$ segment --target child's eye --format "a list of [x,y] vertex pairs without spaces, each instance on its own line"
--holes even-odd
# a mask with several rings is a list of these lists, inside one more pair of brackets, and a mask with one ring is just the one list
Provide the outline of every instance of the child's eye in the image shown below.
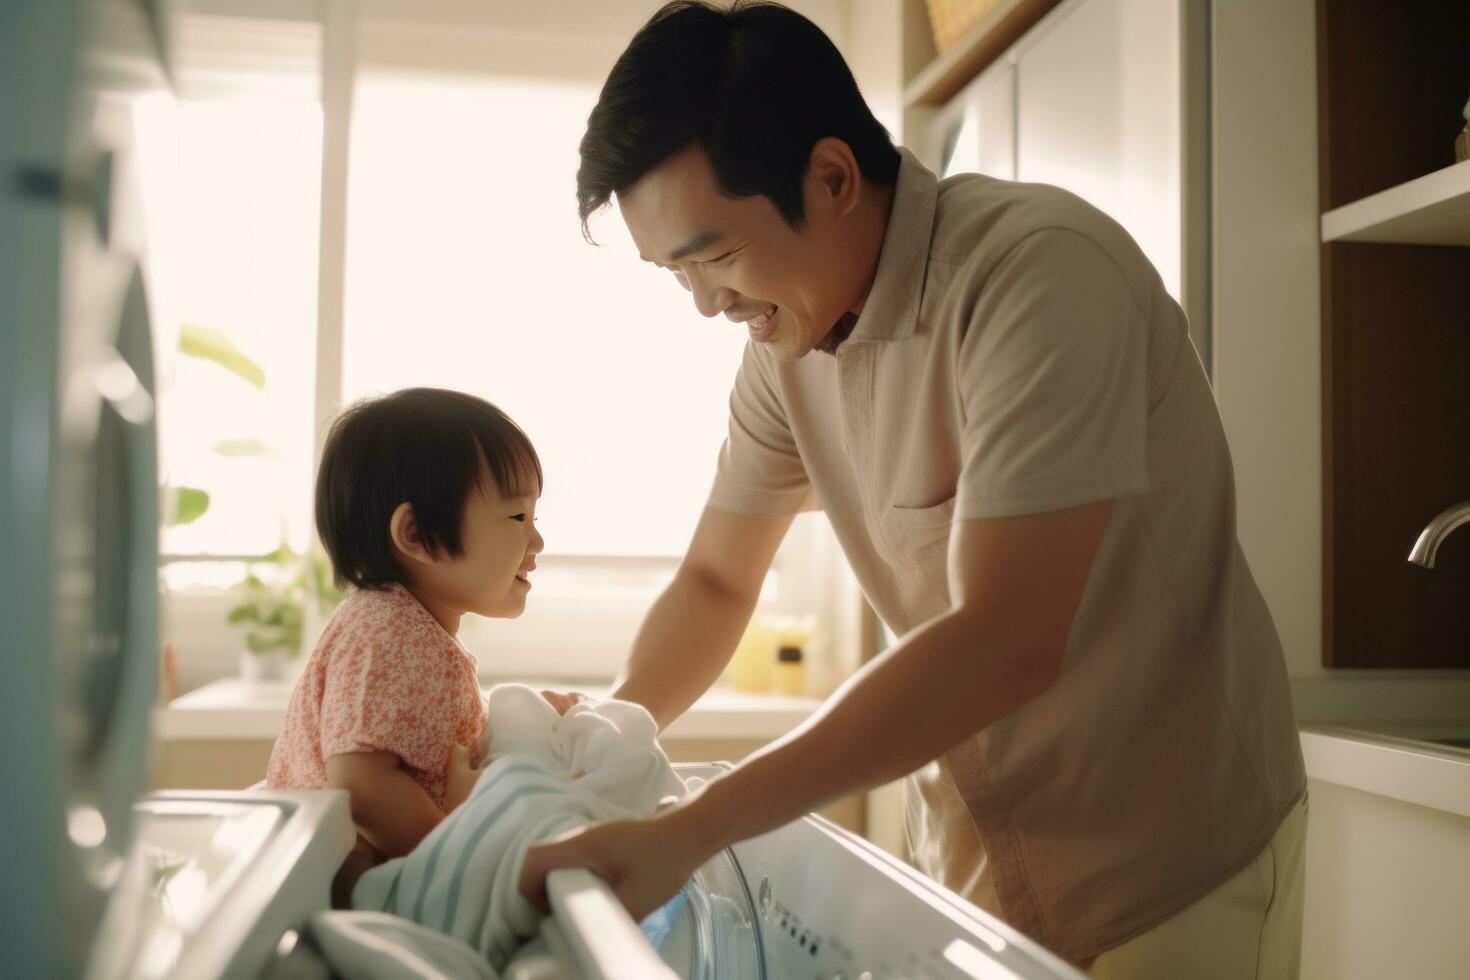
[[523,513],[514,515],[513,519],[519,521],[523,522],[527,519],[528,515]]

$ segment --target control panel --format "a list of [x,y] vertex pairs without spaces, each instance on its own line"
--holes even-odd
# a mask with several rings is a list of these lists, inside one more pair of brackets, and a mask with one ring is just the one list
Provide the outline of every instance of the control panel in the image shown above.
[[1081,976],[1061,960],[862,840],[815,817],[732,847],[756,907],[767,978],[776,980],[1073,980]]

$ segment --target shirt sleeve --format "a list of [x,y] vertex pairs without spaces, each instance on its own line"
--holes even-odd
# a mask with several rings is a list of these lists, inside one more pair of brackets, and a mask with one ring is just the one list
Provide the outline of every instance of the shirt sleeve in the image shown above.
[[449,745],[454,741],[458,719],[454,665],[443,663],[434,651],[420,648],[407,637],[389,639],[373,636],[347,646],[333,657],[326,670],[323,704],[332,708],[323,712],[321,740],[323,758],[354,752],[386,751],[397,755],[407,767],[432,773],[447,767]]
[[958,372],[963,411],[962,460],[955,517],[965,519],[1039,513],[1147,491],[1147,321],[1120,269],[1102,247],[1078,232],[1056,228],[1031,233],[988,269],[977,270],[974,308],[959,354]]
[[767,358],[751,343],[747,344],[730,398],[728,435],[720,453],[716,477],[707,505],[721,511],[756,516],[780,516],[818,508]]

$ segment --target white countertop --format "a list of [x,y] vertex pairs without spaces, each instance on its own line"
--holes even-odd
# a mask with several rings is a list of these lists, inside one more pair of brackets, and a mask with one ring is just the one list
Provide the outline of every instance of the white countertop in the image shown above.
[[[240,740],[275,739],[281,728],[292,682],[246,683],[237,678],[225,678],[196,689],[154,711],[154,736],[164,740]],[[774,694],[752,694],[715,686],[662,734],[665,739],[682,740],[744,739],[767,741],[785,734],[812,714],[821,703],[818,699]],[[606,692],[592,686],[545,683],[541,687],[565,690],[576,689],[594,695]]]
[[1405,725],[1382,722],[1366,722],[1359,724],[1308,724],[1301,727],[1301,740],[1308,777],[1464,816],[1470,817],[1470,751],[1419,740],[1444,736],[1465,737],[1470,731],[1466,726]]

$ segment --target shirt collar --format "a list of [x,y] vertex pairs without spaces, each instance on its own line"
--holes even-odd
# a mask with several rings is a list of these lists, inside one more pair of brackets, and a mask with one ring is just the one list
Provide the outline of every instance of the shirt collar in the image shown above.
[[891,211],[872,289],[848,341],[881,341],[906,339],[913,335],[917,323],[934,226],[937,198],[937,178],[919,162],[907,148],[899,147],[901,158]]

